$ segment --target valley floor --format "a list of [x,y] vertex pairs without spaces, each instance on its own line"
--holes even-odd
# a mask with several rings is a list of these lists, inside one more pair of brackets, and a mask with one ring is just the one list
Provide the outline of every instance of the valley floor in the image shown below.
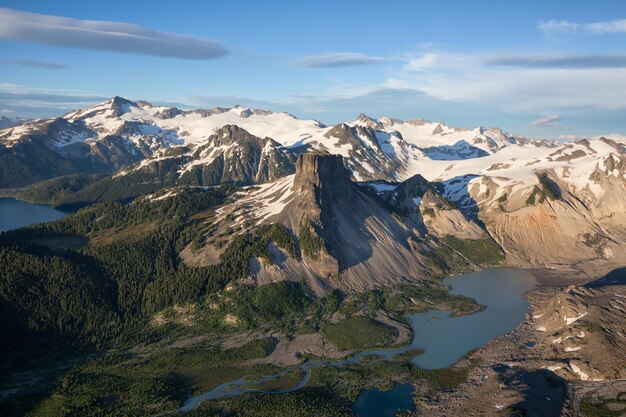
[[[414,399],[420,416],[482,415],[507,416],[618,416],[626,412],[626,286],[619,276],[607,285],[580,285],[584,279],[551,271],[535,271],[540,285],[526,295],[531,307],[525,319],[513,332],[494,339],[449,368],[431,371],[417,369],[408,362],[413,355],[398,356],[388,363],[365,356],[358,363],[344,366],[314,368],[304,389],[286,394],[251,393],[204,402],[188,416],[260,416],[281,409],[283,414],[302,417],[311,415],[353,416],[352,403],[365,388],[391,389],[396,383],[410,383],[414,388]],[[18,406],[3,409],[17,415],[42,416],[89,415],[147,415],[175,414],[189,395],[208,391],[219,384],[249,375],[251,386],[258,375],[268,375],[306,360],[345,358],[355,351],[380,346],[401,345],[410,340],[410,329],[400,318],[399,312],[454,308],[457,313],[466,314],[478,311],[480,307],[463,297],[449,295],[432,285],[422,287],[418,285],[354,295],[344,300],[325,298],[308,307],[290,323],[268,323],[265,328],[246,331],[225,327],[219,332],[194,329],[189,308],[177,308],[160,317],[152,326],[163,331],[155,340],[89,357],[63,367],[57,365],[2,375],[2,399],[20,397]],[[294,386],[303,375],[295,372],[259,385],[263,390],[283,390]],[[415,306],[412,300],[430,300]],[[42,394],[41,386],[50,387]]]

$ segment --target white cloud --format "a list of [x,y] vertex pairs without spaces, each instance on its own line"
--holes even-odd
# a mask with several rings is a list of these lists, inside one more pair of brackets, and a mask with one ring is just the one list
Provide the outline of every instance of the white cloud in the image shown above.
[[425,70],[430,69],[436,67],[440,63],[442,56],[438,54],[434,53],[427,53],[418,57],[410,59],[407,65],[407,69],[414,70]]
[[557,115],[548,115],[535,120],[531,122],[531,125],[536,126],[553,127],[562,125],[558,122],[561,120],[561,117]]
[[132,24],[107,21],[80,20],[71,18],[24,12],[6,8],[0,8],[0,39],[22,41],[57,46],[73,48],[110,51],[146,55],[184,59],[211,59],[225,55],[226,51],[222,44],[213,40],[158,31]]
[[572,23],[566,20],[551,20],[545,21],[541,20],[538,24],[538,28],[542,31],[546,33],[573,33],[579,30],[581,25],[576,23]]
[[615,110],[626,108],[626,96],[622,93],[626,87],[626,55],[578,55],[558,53],[527,53],[503,51],[469,54],[438,53],[429,51],[425,56],[411,56],[407,64],[386,82],[425,93],[440,100],[496,106],[503,111],[534,112],[544,109],[557,110],[561,108],[590,108]]
[[591,23],[584,26],[591,32],[600,34],[609,33],[626,33],[626,18],[621,20],[610,21],[604,22],[599,22]]
[[566,20],[556,20],[540,21],[538,24],[538,28],[545,33],[566,33],[587,32],[595,34],[605,34],[626,33],[626,19],[622,19],[620,20],[606,21],[602,22],[580,23],[570,22]]

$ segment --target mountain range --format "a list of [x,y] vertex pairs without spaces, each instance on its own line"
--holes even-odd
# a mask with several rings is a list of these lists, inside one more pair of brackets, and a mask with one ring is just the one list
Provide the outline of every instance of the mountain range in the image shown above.
[[[353,122],[328,127],[314,120],[300,120],[289,114],[247,109],[240,106],[187,111],[171,107],[154,106],[146,102],[133,102],[116,96],[106,102],[56,118],[27,121],[0,132],[0,149],[4,158],[12,157],[13,168],[32,175],[11,176],[3,175],[0,179],[0,187],[20,186],[59,175],[90,172],[111,172],[143,160],[137,168],[175,157],[182,173],[192,172],[244,151],[240,146],[249,147],[253,141],[257,147],[265,148],[264,138],[273,138],[263,154],[291,152],[297,154],[310,148],[344,156],[354,178],[359,181],[379,179],[400,180],[410,177],[419,167],[420,161],[465,159],[490,155],[512,144],[535,147],[551,147],[549,142],[535,142],[513,135],[507,135],[498,128],[466,130],[418,119],[405,122],[388,118],[374,119],[362,114]],[[237,145],[230,144],[212,136],[230,124],[244,130],[251,137]],[[243,183],[255,181],[253,172],[241,172],[235,179]],[[260,156],[256,148],[253,156]],[[46,163],[45,158],[55,162]]]
[[[0,183],[3,195],[72,209],[73,213],[59,219],[0,233],[0,349],[5,385],[0,384],[1,415],[113,415],[176,414],[185,409],[189,397],[239,381],[269,389],[203,403],[188,415],[225,415],[235,405],[245,411],[231,415],[276,415],[353,415],[351,406],[363,390],[407,380],[422,399],[419,414],[441,415],[482,414],[523,415],[522,410],[561,408],[570,384],[606,382],[612,394],[623,381],[623,275],[626,252],[626,143],[619,135],[563,142],[529,140],[494,128],[463,129],[421,119],[405,121],[361,115],[354,121],[331,126],[281,113],[235,107],[188,111],[117,98],[52,119],[22,120],[0,131]],[[386,360],[353,356],[356,352],[388,346],[406,346],[415,328],[407,326],[406,314],[442,310],[454,317],[478,312],[486,307],[439,284],[445,276],[497,267],[516,267],[535,271],[491,270],[500,283],[518,275],[541,285],[527,293],[531,308],[514,331],[495,339],[445,369],[420,369],[408,362],[425,351],[415,348]],[[507,306],[523,301],[521,293],[511,298],[509,289],[496,291]],[[529,386],[543,402],[518,403],[515,398],[527,398]],[[306,376],[290,367],[324,364]],[[343,358],[359,361],[344,367],[325,364]],[[588,287],[577,284],[608,274]],[[288,391],[278,396],[269,393],[282,386]],[[453,333],[451,341],[467,337]]]
[[[0,131],[0,187],[31,187],[21,192],[21,198],[60,205],[83,205],[100,201],[128,201],[147,194],[173,195],[178,187],[208,187],[226,183],[245,187],[239,197],[220,212],[246,213],[219,226],[226,228],[241,227],[244,217],[256,223],[280,222],[297,235],[307,228],[324,242],[317,259],[307,257],[279,272],[258,269],[260,280],[304,273],[322,291],[329,284],[319,278],[342,274],[346,285],[358,288],[375,284],[381,271],[397,278],[432,270],[433,259],[424,259],[447,239],[493,242],[511,265],[572,267],[592,271],[626,255],[622,242],[626,241],[626,141],[621,137],[603,137],[566,142],[537,141],[506,133],[497,128],[463,129],[421,119],[405,121],[388,118],[373,119],[361,113],[355,121],[328,126],[314,120],[301,120],[289,114],[238,107],[188,111],[115,97],[105,102],[55,118],[27,121]],[[462,262],[477,263],[456,249],[452,252]]]

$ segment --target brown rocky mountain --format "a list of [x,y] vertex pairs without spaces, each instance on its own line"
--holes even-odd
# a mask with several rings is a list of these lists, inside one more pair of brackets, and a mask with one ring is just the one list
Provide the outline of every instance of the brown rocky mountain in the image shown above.
[[[450,248],[442,240],[450,235],[462,239],[472,236],[472,242],[487,238],[487,234],[475,222],[466,219],[461,212],[444,199],[432,185],[422,178],[426,200],[435,207],[431,215],[455,219],[457,227],[428,228],[419,211],[411,213],[397,209],[368,188],[351,181],[350,173],[339,156],[319,153],[306,153],[298,156],[295,174],[244,192],[232,203],[221,208],[216,219],[217,229],[213,234],[221,235],[220,231],[235,230],[245,233],[247,226],[276,223],[284,225],[296,239],[302,255],[299,259],[289,255],[272,245],[271,250],[275,259],[272,265],[265,265],[260,259],[252,262],[251,275],[260,283],[286,279],[305,278],[316,292],[323,293],[333,288],[352,291],[431,277],[433,273],[449,272],[451,267],[445,261],[431,258],[433,251],[442,250],[448,262],[471,268],[471,264],[460,251]],[[203,265],[215,263],[225,243],[213,247],[214,243],[210,242],[194,256],[187,250],[185,257]],[[400,185],[408,190],[414,188],[415,177]]]

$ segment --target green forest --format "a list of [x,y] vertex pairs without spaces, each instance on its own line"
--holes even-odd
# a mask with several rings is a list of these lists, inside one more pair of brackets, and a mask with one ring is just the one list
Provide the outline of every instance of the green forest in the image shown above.
[[195,302],[224,288],[227,283],[248,276],[248,259],[253,256],[270,259],[266,244],[272,241],[296,258],[300,256],[294,240],[284,227],[277,225],[262,227],[255,233],[242,234],[234,237],[217,264],[206,267],[190,267],[180,260],[179,253],[184,247],[206,233],[209,227],[201,214],[223,203],[233,191],[234,187],[224,186],[210,189],[184,189],[171,198],[155,201],[139,201],[133,204],[102,203],[87,207],[61,220],[0,235],[0,257],[3,267],[3,278],[0,282],[0,330],[4,336],[0,343],[0,349],[6,352],[25,346],[33,348],[40,343],[49,343],[51,338],[69,345],[98,346],[127,331],[142,326],[151,315],[172,305]]

